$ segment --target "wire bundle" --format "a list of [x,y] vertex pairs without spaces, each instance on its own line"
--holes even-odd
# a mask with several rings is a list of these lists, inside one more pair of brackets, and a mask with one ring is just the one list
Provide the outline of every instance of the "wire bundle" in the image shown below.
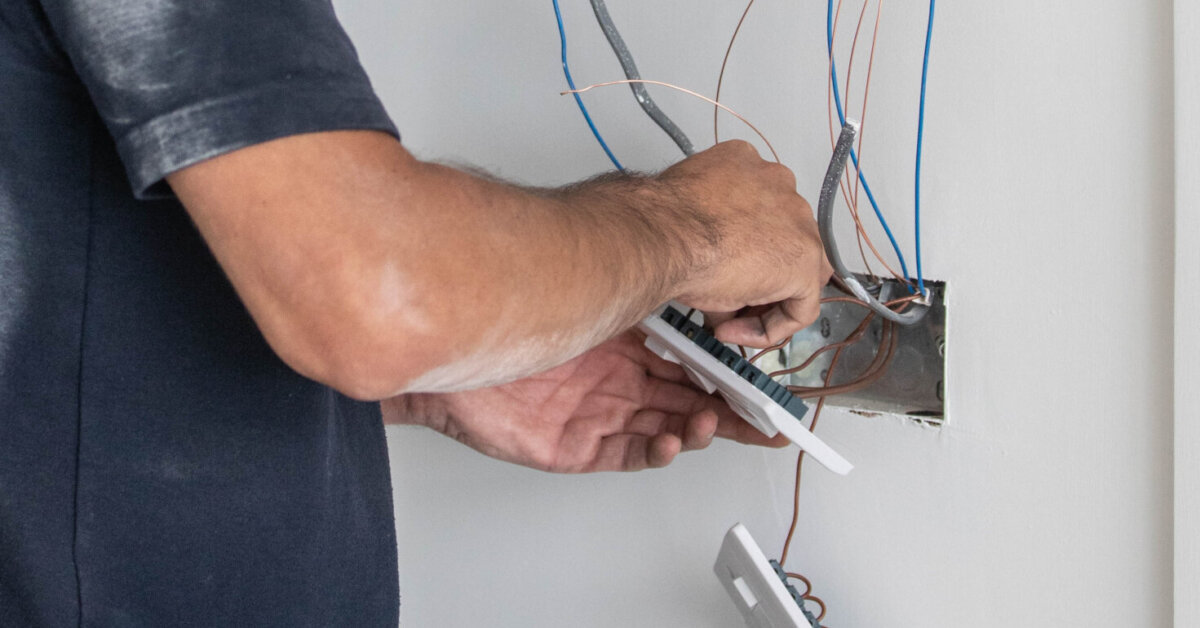
[[[898,339],[898,324],[912,323],[924,312],[924,305],[912,306],[926,297],[921,251],[921,182],[926,93],[936,0],[930,0],[922,66],[914,175],[914,242],[916,269],[915,282],[910,276],[908,264],[862,169],[861,156],[863,148],[861,126],[865,121],[882,11],[882,0],[877,0],[859,122],[847,124],[849,93],[844,103],[833,46],[844,0],[827,0],[826,38],[828,61],[827,95],[831,144],[835,149],[835,165],[840,142],[844,143],[855,173],[845,182],[841,166],[831,167],[832,185],[828,179],[821,196],[827,213],[839,188],[855,224],[858,249],[868,273],[878,283],[865,252],[868,248],[879,263],[910,290],[909,296],[880,303],[842,266],[833,241],[827,215],[821,226],[831,261],[839,271],[834,282],[847,296],[824,298],[821,303],[848,302],[868,308],[863,320],[843,339],[820,348],[795,367],[786,367],[770,374],[773,379],[807,370],[825,352],[834,351],[821,387],[787,387],[798,396],[818,399],[809,428],[815,430],[828,396],[853,392],[871,385],[885,374],[895,355]],[[601,136],[579,94],[597,87],[628,83],[645,113],[669,136],[686,156],[694,152],[690,140],[652,100],[644,85],[659,85],[687,93],[714,105],[713,130],[714,143],[719,141],[719,111],[727,111],[748,125],[761,138],[779,162],[778,155],[765,136],[747,120],[719,101],[727,64],[735,42],[755,0],[749,0],[736,25],[723,59],[713,100],[690,90],[663,82],[642,79],[631,54],[607,10],[603,0],[589,0],[598,21],[622,67],[627,80],[604,82],[577,89],[568,67],[566,36],[558,0],[553,0],[562,48],[562,65],[569,89],[561,93],[571,93],[595,138],[618,171],[624,169]],[[875,357],[861,373],[847,381],[834,384],[833,375],[842,352],[861,341],[877,316],[882,322]],[[901,269],[893,270],[871,240],[859,216],[859,191],[864,192],[877,220],[888,239]],[[798,524],[800,483],[805,454],[802,450],[797,457],[792,519],[779,562],[784,565]],[[845,80],[847,91],[851,84],[855,57],[870,1],[863,0],[852,42]],[[803,598],[820,605],[819,623],[827,611],[823,601],[812,595],[812,583],[801,574],[787,572],[788,577],[802,581],[807,586]],[[749,357],[751,362],[786,345],[789,339]],[[843,129],[841,142],[835,133],[833,112]],[[852,145],[856,132],[858,147]]]

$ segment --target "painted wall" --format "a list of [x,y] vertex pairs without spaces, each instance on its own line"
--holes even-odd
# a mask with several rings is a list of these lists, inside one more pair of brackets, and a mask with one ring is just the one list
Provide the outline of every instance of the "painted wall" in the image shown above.
[[1200,625],[1200,598],[1194,594],[1200,587],[1200,477],[1200,430],[1196,409],[1200,404],[1200,388],[1194,384],[1200,380],[1200,334],[1193,317],[1200,304],[1200,186],[1195,174],[1200,166],[1200,124],[1196,118],[1200,105],[1200,5],[1189,2],[1175,2],[1175,32],[1176,209],[1175,394],[1175,418],[1174,433],[1175,475],[1174,479],[1175,561],[1174,568],[1175,626]]
[[[929,97],[925,189],[926,273],[952,282],[949,424],[939,431],[832,411],[819,431],[859,466],[847,479],[807,467],[799,537],[790,566],[811,576],[835,626],[987,627],[1027,622],[1047,626],[1169,626],[1171,615],[1171,329],[1173,209],[1171,2],[1138,0],[1065,0],[1061,2],[963,0],[939,5]],[[390,435],[405,626],[735,626],[740,620],[710,570],[722,535],[733,522],[744,521],[770,554],[778,553],[789,516],[793,454],[719,445],[654,473],[584,477],[550,476],[494,462],[420,429],[392,429]],[[557,35],[550,1],[448,3],[431,0],[355,0],[338,2],[341,15],[410,149],[425,158],[474,164],[519,181],[549,185],[589,176],[608,167],[562,88]],[[725,101],[761,126],[797,174],[801,191],[814,198],[828,157],[824,71],[824,2],[758,1],[730,65]],[[911,251],[912,150],[925,5],[919,2],[886,3],[863,161],[907,251]],[[712,93],[725,44],[743,6],[714,0],[610,0],[610,7],[645,75]],[[623,87],[586,96],[611,146],[632,168],[657,170],[677,158],[672,144],[643,117]],[[575,77],[581,84],[620,77],[584,0],[563,0]],[[656,96],[698,143],[711,142],[711,108],[661,90]],[[749,138],[727,118],[723,129]]]

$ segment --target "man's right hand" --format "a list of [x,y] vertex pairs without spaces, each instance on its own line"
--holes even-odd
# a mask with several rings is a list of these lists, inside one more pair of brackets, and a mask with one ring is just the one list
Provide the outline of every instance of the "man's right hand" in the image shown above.
[[797,193],[794,173],[779,163],[764,161],[750,144],[742,141],[726,141],[679,163],[660,174],[657,180],[673,189],[683,202],[712,222],[717,238],[707,255],[700,256],[677,297],[680,302],[704,311],[710,323],[715,323],[717,337],[723,341],[758,347],[771,346],[812,323],[819,316],[821,290],[832,273],[823,249],[811,206]]

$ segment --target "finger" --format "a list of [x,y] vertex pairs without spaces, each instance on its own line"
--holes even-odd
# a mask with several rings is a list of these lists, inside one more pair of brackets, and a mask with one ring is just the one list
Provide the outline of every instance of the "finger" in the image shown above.
[[625,426],[625,433],[651,437],[664,433],[673,434],[682,440],[682,451],[691,451],[703,449],[709,446],[714,438],[719,421],[718,413],[710,407],[690,416],[652,411],[642,411],[635,414]]
[[671,434],[661,434],[651,437],[629,434],[620,434],[603,438],[593,462],[584,470],[590,472],[613,471],[638,471],[650,468],[661,468],[671,463],[681,450],[682,444],[678,436]]
[[791,443],[784,434],[778,434],[774,437],[768,437],[752,425],[740,417],[737,413],[725,406],[717,411],[718,421],[715,432],[715,436],[744,444],[776,448],[785,447]]
[[714,331],[718,340],[760,348],[771,346],[795,334],[815,321],[819,314],[819,300],[809,300],[789,299],[750,316],[739,317],[724,323]]
[[737,317],[737,311],[725,312],[708,312],[706,311],[703,313],[704,317],[704,323],[706,327],[714,329],[725,322],[733,319]]
[[678,364],[662,358],[645,349],[647,356],[644,363],[647,373],[652,377],[680,384],[687,384],[691,381],[682,367]]
[[665,359],[659,356],[645,346],[646,335],[639,330],[634,328],[619,336],[618,340],[621,344],[623,352],[635,362],[645,367],[647,373],[653,377],[673,382],[686,384],[690,381],[686,373],[680,365]]
[[622,432],[649,437],[655,436],[661,433],[670,433],[683,438],[688,418],[685,414],[675,414],[654,410],[642,410],[633,414],[623,427]]
[[711,409],[706,409],[694,415],[687,420],[682,436],[682,451],[692,451],[704,449],[710,445],[715,435],[719,421],[719,417],[716,411]]
[[689,383],[684,384],[671,382],[663,380],[651,380],[648,384],[643,406],[647,409],[682,415],[691,415],[707,407],[711,407],[714,401],[712,397],[694,387]]

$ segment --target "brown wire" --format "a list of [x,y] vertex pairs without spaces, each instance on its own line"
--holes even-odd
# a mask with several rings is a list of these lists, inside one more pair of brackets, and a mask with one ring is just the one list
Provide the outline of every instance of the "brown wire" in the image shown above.
[[785,575],[790,578],[802,581],[806,585],[806,590],[800,595],[803,597],[809,595],[812,590],[812,585],[809,579],[801,574],[792,572],[785,572]]
[[[801,450],[797,457],[795,480],[796,490],[794,494],[792,519],[779,561],[782,566],[786,563],[791,543],[794,536],[798,521],[799,511],[799,488],[801,480],[805,451]],[[813,419],[808,428],[810,432],[815,429],[825,405],[825,397],[821,397],[818,401],[814,412]],[[830,367],[826,374],[825,381],[827,386],[831,382],[834,368],[843,350],[839,349],[832,358]]]
[[851,50],[847,65],[845,88],[844,111],[848,113],[850,109],[851,86],[854,61],[857,49],[858,41],[865,18],[866,13],[869,6],[869,0],[865,0],[862,6],[852,41]]
[[[863,139],[862,128],[865,127],[872,74],[881,17],[882,0],[877,0],[877,8],[873,32],[866,80],[864,87],[862,113],[860,117],[860,133],[858,139],[858,155],[859,159],[855,174],[861,170],[861,166],[863,151]],[[854,186],[853,201],[857,209],[859,201],[859,195],[861,180],[857,175]]]
[[845,394],[866,388],[877,381],[883,376],[894,357],[898,339],[895,331],[896,323],[884,320],[880,342],[880,349],[866,370],[857,378],[849,382],[837,386],[811,387],[788,386],[788,390],[800,398],[813,398],[836,395]]
[[[817,357],[830,350],[847,347],[859,341],[865,333],[874,316],[870,311],[860,324],[842,341],[823,346],[815,351],[799,365],[767,374],[773,378],[803,371],[810,366]],[[868,304],[854,297],[828,297],[821,300],[821,304],[832,303],[848,303],[870,309]],[[904,306],[917,299],[921,295],[911,295],[905,297],[889,301],[885,304],[889,307]],[[897,311],[903,311],[902,307]]]
[[[723,59],[719,76],[714,100],[719,102],[726,66],[731,54],[732,49],[742,26],[755,0],[749,0],[749,1],[738,22],[732,35]],[[714,143],[719,143],[718,123],[720,108],[714,106],[713,122],[714,138]]]
[[845,340],[818,348],[803,362],[797,366],[784,369],[770,373],[769,376],[773,378],[779,376],[788,375],[802,371],[808,368],[819,356],[828,351],[832,350],[845,348],[859,341],[865,334],[874,318],[874,313],[869,313]]
[[752,364],[765,355],[777,350],[781,349],[789,343],[790,343],[792,339],[791,337],[787,337],[779,342],[766,348],[762,349],[747,360]]
[[[843,197],[849,208],[856,227],[856,236],[864,240],[874,256],[897,280],[907,283],[901,274],[894,269],[885,259],[874,244],[861,221],[856,204],[852,202],[851,195],[844,179],[839,184]],[[836,148],[836,138],[834,120],[832,87],[833,79],[833,65],[834,55],[830,53],[827,74],[827,119],[829,126],[831,148]],[[831,33],[831,47],[836,38],[843,0],[839,0],[835,13],[833,27]],[[864,264],[866,262],[864,253]]]
[[816,596],[812,595],[803,596],[806,601],[812,601],[820,606],[821,610],[817,617],[817,621],[819,622],[825,618],[826,612],[826,606],[823,600]]
[[[842,0],[839,0],[835,14],[830,43],[830,60],[826,77],[827,95],[827,120],[829,127],[831,146],[836,147],[835,128],[833,120],[833,60],[832,47],[836,38],[842,4]],[[851,198],[847,190],[844,179],[839,181],[839,187],[856,226],[855,232],[857,247],[867,271],[872,277],[876,276],[865,254],[863,247],[863,240],[866,233],[859,217],[857,205],[851,202]],[[883,261],[878,252],[873,249],[874,254]]]
[[582,88],[561,91],[559,95],[574,94],[581,94],[596,88],[625,84],[641,84],[656,85],[673,89],[703,100],[729,113],[747,125],[767,146],[776,162],[781,162],[778,154],[771,143],[759,129],[745,118],[732,109],[708,97],[686,88],[662,81],[642,79],[625,79],[596,83]]

